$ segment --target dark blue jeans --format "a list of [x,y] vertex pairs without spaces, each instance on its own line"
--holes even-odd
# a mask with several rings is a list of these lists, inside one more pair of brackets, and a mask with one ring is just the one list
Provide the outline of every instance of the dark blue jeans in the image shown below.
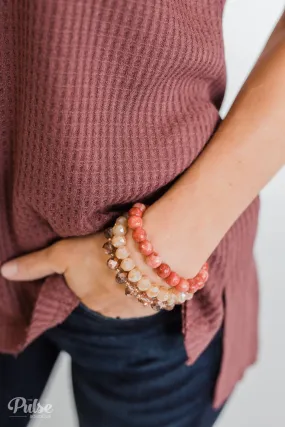
[[185,366],[186,357],[181,330],[181,311],[178,307],[171,312],[163,311],[153,315],[137,319],[111,319],[90,310],[83,305],[79,305],[64,323],[48,331],[16,358],[8,355],[0,355],[0,379],[1,427],[21,427],[27,425],[28,418],[12,418],[6,404],[15,396],[22,396],[28,399],[39,398],[58,354],[62,349],[71,355],[72,361],[72,380],[80,427],[209,427],[213,425],[220,411],[213,410],[211,404],[213,392],[220,366],[222,351],[222,330],[220,330],[206,350],[192,366]]

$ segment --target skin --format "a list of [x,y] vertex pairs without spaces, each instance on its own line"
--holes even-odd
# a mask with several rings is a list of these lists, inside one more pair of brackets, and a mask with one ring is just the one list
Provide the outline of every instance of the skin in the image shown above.
[[[145,214],[144,226],[153,245],[165,261],[183,277],[194,277],[229,229],[246,208],[285,163],[285,14],[283,14],[255,66],[241,90],[227,116],[211,140],[193,164],[166,194],[150,207]],[[126,298],[122,287],[114,285],[114,273],[106,267],[106,257],[101,248],[104,242],[102,232],[94,235],[64,239],[46,248],[10,261],[1,266],[1,275],[14,281],[35,280],[55,273],[64,275],[67,284],[83,303],[92,309],[111,317],[139,317],[153,314],[153,310],[143,306],[130,297]],[[143,261],[132,240],[128,238],[128,244],[131,255],[143,273],[150,276],[152,280],[159,281],[158,277]]]

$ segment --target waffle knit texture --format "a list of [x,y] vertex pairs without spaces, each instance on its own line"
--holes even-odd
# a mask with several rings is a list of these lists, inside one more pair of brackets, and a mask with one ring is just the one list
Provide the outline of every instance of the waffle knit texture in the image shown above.
[[[101,230],[136,201],[152,203],[164,193],[177,177],[191,165],[208,141],[220,122],[218,111],[224,95],[226,78],[222,29],[223,0],[0,0],[0,262],[44,247],[61,238],[86,235]],[[210,258],[210,278],[205,288],[183,310],[183,329],[189,365],[193,363],[206,347],[224,321],[224,347],[222,367],[217,384],[213,404],[218,407],[228,396],[246,369],[257,357],[257,313],[258,299],[256,269],[252,252],[260,203],[258,197],[234,224]],[[18,283],[0,278],[0,351],[17,354],[46,330],[62,322],[78,303],[76,296],[70,291],[62,275],[53,275],[45,279]]]

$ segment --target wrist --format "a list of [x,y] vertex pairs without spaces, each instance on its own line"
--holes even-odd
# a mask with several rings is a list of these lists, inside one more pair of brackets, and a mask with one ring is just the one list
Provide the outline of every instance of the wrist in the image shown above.
[[144,257],[139,250],[137,244],[132,237],[132,234],[133,230],[129,229],[127,233],[127,243],[126,245],[130,254],[130,256],[134,261],[135,265],[139,268],[143,275],[148,277],[152,282],[160,284],[161,286],[165,285],[164,280],[159,277],[153,269],[153,268],[148,265],[145,261]]
[[173,271],[177,272],[182,277],[193,277],[198,274],[202,266],[211,254],[207,247],[207,240],[200,220],[200,226],[194,218],[194,212],[183,218],[175,220],[172,208],[166,209],[157,202],[147,209],[144,218],[144,227],[153,246],[165,263],[169,265]]

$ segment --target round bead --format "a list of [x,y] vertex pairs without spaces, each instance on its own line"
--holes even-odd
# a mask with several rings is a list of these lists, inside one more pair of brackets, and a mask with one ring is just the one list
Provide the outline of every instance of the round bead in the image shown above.
[[151,267],[154,269],[158,267],[159,267],[162,262],[162,260],[160,256],[156,253],[152,253],[152,254],[146,257],[146,263]]
[[158,301],[162,302],[166,302],[168,299],[169,293],[168,289],[160,287],[159,292],[157,296]]
[[171,273],[171,269],[170,266],[164,263],[162,263],[156,270],[157,273],[159,277],[163,278],[161,279],[166,279],[170,274]]
[[128,214],[129,212],[129,216],[135,216],[142,217],[143,212],[137,207],[133,207],[129,210]]
[[110,241],[108,241],[104,243],[103,248],[105,253],[109,255],[113,253],[115,248],[114,247]]
[[118,248],[122,246],[126,245],[126,240],[125,236],[114,236],[111,241],[112,245],[117,248]]
[[104,236],[108,239],[112,237],[113,235],[112,227],[109,227],[105,229],[104,232]]
[[148,297],[153,298],[157,297],[158,294],[160,290],[158,285],[151,285],[151,286],[146,292],[146,293]]
[[138,208],[143,212],[146,210],[146,206],[144,204],[140,203],[135,203],[133,207],[137,207]]
[[121,224],[115,224],[113,228],[113,235],[116,236],[124,236],[126,234],[127,230],[125,226]]
[[127,273],[123,272],[119,272],[119,274],[118,272],[115,278],[116,282],[120,284],[123,284],[127,282]]
[[187,292],[189,289],[189,283],[186,279],[182,278],[176,287],[176,291],[177,290],[181,292]]
[[180,277],[177,273],[173,272],[171,272],[169,276],[166,279],[167,284],[174,287],[178,285],[180,281]]
[[191,300],[193,297],[193,293],[188,293],[190,292],[186,293],[186,300]]
[[149,289],[151,285],[151,284],[150,280],[146,277],[142,277],[138,282],[137,286],[140,291],[145,291]]
[[176,302],[176,297],[174,293],[173,292],[169,292],[167,303],[167,305],[170,305],[171,306],[175,304]]
[[176,303],[179,304],[181,304],[185,302],[186,300],[186,293],[182,292],[177,292],[175,295],[176,299]]
[[195,284],[194,279],[188,279],[189,287],[189,292],[194,293],[195,293],[196,289],[195,288]]
[[120,224],[126,227],[127,225],[127,218],[123,216],[121,216],[117,218],[116,223],[116,224]]
[[130,216],[128,219],[128,224],[129,228],[134,229],[139,228],[137,227],[142,227],[143,221],[142,223],[142,218],[141,218],[137,216]]
[[146,256],[150,255],[153,251],[153,247],[150,241],[146,240],[145,240],[139,243],[139,249],[142,254]]
[[200,278],[196,276],[194,279],[190,279],[188,280],[189,286],[189,291],[192,293],[194,293],[199,290],[203,288],[205,284]]
[[132,234],[134,240],[139,243],[145,240],[147,236],[146,233],[146,231],[141,227],[139,227],[135,229]]
[[142,277],[142,275],[140,271],[136,268],[133,268],[128,274],[128,279],[129,281],[134,283],[139,281]]
[[115,254],[118,259],[124,259],[128,257],[129,256],[129,252],[127,248],[125,247],[127,246],[123,246],[119,247],[116,251]]
[[208,280],[209,274],[207,270],[206,269],[202,269],[198,274],[199,278],[204,282],[206,282]]
[[120,265],[120,266],[123,270],[128,272],[132,270],[135,266],[135,265],[134,261],[130,258],[126,258],[124,259],[123,259]]
[[116,270],[116,269],[119,265],[119,264],[118,260],[114,259],[115,258],[111,258],[107,260],[107,264],[108,268],[110,268],[112,270]]

